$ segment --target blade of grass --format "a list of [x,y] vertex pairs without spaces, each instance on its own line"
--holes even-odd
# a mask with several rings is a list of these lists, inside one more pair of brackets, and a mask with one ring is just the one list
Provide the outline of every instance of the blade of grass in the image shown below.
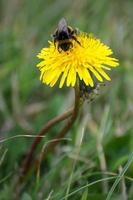
[[[67,197],[69,197],[84,189],[91,186],[101,182],[103,181],[107,181],[111,180],[116,179],[117,176],[113,177],[110,177],[102,179],[97,180],[88,184],[81,187],[76,190],[75,190],[67,195]],[[65,200],[66,196],[60,199],[61,200]],[[51,199],[53,199],[52,197]]]
[[[80,152],[80,148],[83,140],[84,134],[84,129],[83,127],[81,134],[80,134],[80,138],[78,138],[79,140],[78,142],[77,140],[76,149],[75,147],[76,152],[76,156],[73,162],[72,170],[71,173],[68,183],[67,192],[66,190],[65,200],[69,199],[67,198],[69,193],[72,181],[73,176],[77,161],[78,156]],[[77,138],[78,137],[79,137],[78,135]]]
[[113,193],[115,189],[119,183],[126,172],[129,167],[133,161],[133,152],[130,156],[128,161],[119,175],[112,186],[107,196],[106,200],[110,200],[112,195],[113,195]]
[[85,130],[88,122],[88,115],[84,117],[78,132],[77,133],[75,148],[75,156],[72,167],[72,171],[70,176],[67,189],[66,193],[66,197],[65,200],[67,200],[67,197],[69,193],[72,181],[74,175],[74,171],[77,163],[80,152],[81,146],[83,141],[84,135]]

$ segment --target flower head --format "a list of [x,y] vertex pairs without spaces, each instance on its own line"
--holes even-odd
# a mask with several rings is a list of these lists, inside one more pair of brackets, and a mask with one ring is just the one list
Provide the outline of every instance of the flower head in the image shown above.
[[98,80],[98,81],[103,82],[104,77],[107,81],[111,80],[110,78],[104,70],[111,70],[111,67],[115,67],[119,65],[117,59],[112,57],[110,57],[113,53],[111,49],[100,41],[100,40],[90,35],[81,32],[77,36],[78,44],[75,40],[71,39],[72,46],[68,51],[58,50],[57,46],[55,46],[53,42],[49,41],[49,47],[47,48],[43,48],[39,54],[38,53],[37,57],[43,60],[37,65],[41,73],[40,80],[41,78],[42,82],[53,87],[60,78],[59,88],[60,87],[61,89],[66,82],[66,86],[70,86],[74,87],[78,78],[83,81],[88,86],[89,84],[92,88],[94,85],[94,81],[92,77],[92,73]]

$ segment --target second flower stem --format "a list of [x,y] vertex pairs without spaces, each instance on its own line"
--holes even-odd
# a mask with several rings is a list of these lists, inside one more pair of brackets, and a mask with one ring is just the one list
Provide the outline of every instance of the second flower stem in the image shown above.
[[60,141],[60,140],[64,138],[64,137],[71,128],[73,125],[78,115],[79,110],[80,106],[80,100],[79,89],[78,84],[75,88],[75,103],[74,108],[72,114],[72,116],[68,120],[65,126],[64,127],[50,143],[48,143],[48,144],[41,153],[42,154],[38,157],[37,161],[38,159],[37,166],[38,164],[37,169],[41,168],[40,167],[40,164],[43,158],[43,161],[47,155],[49,151],[52,151],[55,147]]

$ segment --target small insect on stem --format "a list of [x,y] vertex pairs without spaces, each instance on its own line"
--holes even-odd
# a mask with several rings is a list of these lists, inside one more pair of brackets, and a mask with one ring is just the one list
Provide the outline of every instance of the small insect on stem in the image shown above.
[[53,37],[55,47],[57,42],[57,48],[60,53],[62,50],[66,52],[67,51],[71,48],[73,47],[72,39],[73,40],[75,40],[80,46],[80,42],[77,39],[78,32],[77,29],[73,29],[72,27],[68,26],[67,25],[66,21],[63,17],[59,22],[58,25],[57,29],[56,29],[54,34],[52,35]]

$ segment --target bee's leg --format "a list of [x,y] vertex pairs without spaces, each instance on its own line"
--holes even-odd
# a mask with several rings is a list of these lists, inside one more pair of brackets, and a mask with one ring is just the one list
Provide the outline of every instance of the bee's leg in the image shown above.
[[73,48],[73,43],[70,43],[70,48]]
[[59,45],[58,46],[57,48],[59,53],[61,53],[61,49]]
[[72,34],[76,34],[76,35],[80,33],[80,32],[78,28],[74,28],[76,29],[73,29],[72,33],[73,32]]
[[54,45],[56,48],[57,39],[58,38],[54,38],[53,43],[54,41]]
[[71,39],[74,39],[81,47],[81,44],[80,43],[74,35],[73,36],[72,34]]
[[56,48],[56,41],[54,39],[54,45]]
[[73,43],[71,43],[71,49],[73,47]]

